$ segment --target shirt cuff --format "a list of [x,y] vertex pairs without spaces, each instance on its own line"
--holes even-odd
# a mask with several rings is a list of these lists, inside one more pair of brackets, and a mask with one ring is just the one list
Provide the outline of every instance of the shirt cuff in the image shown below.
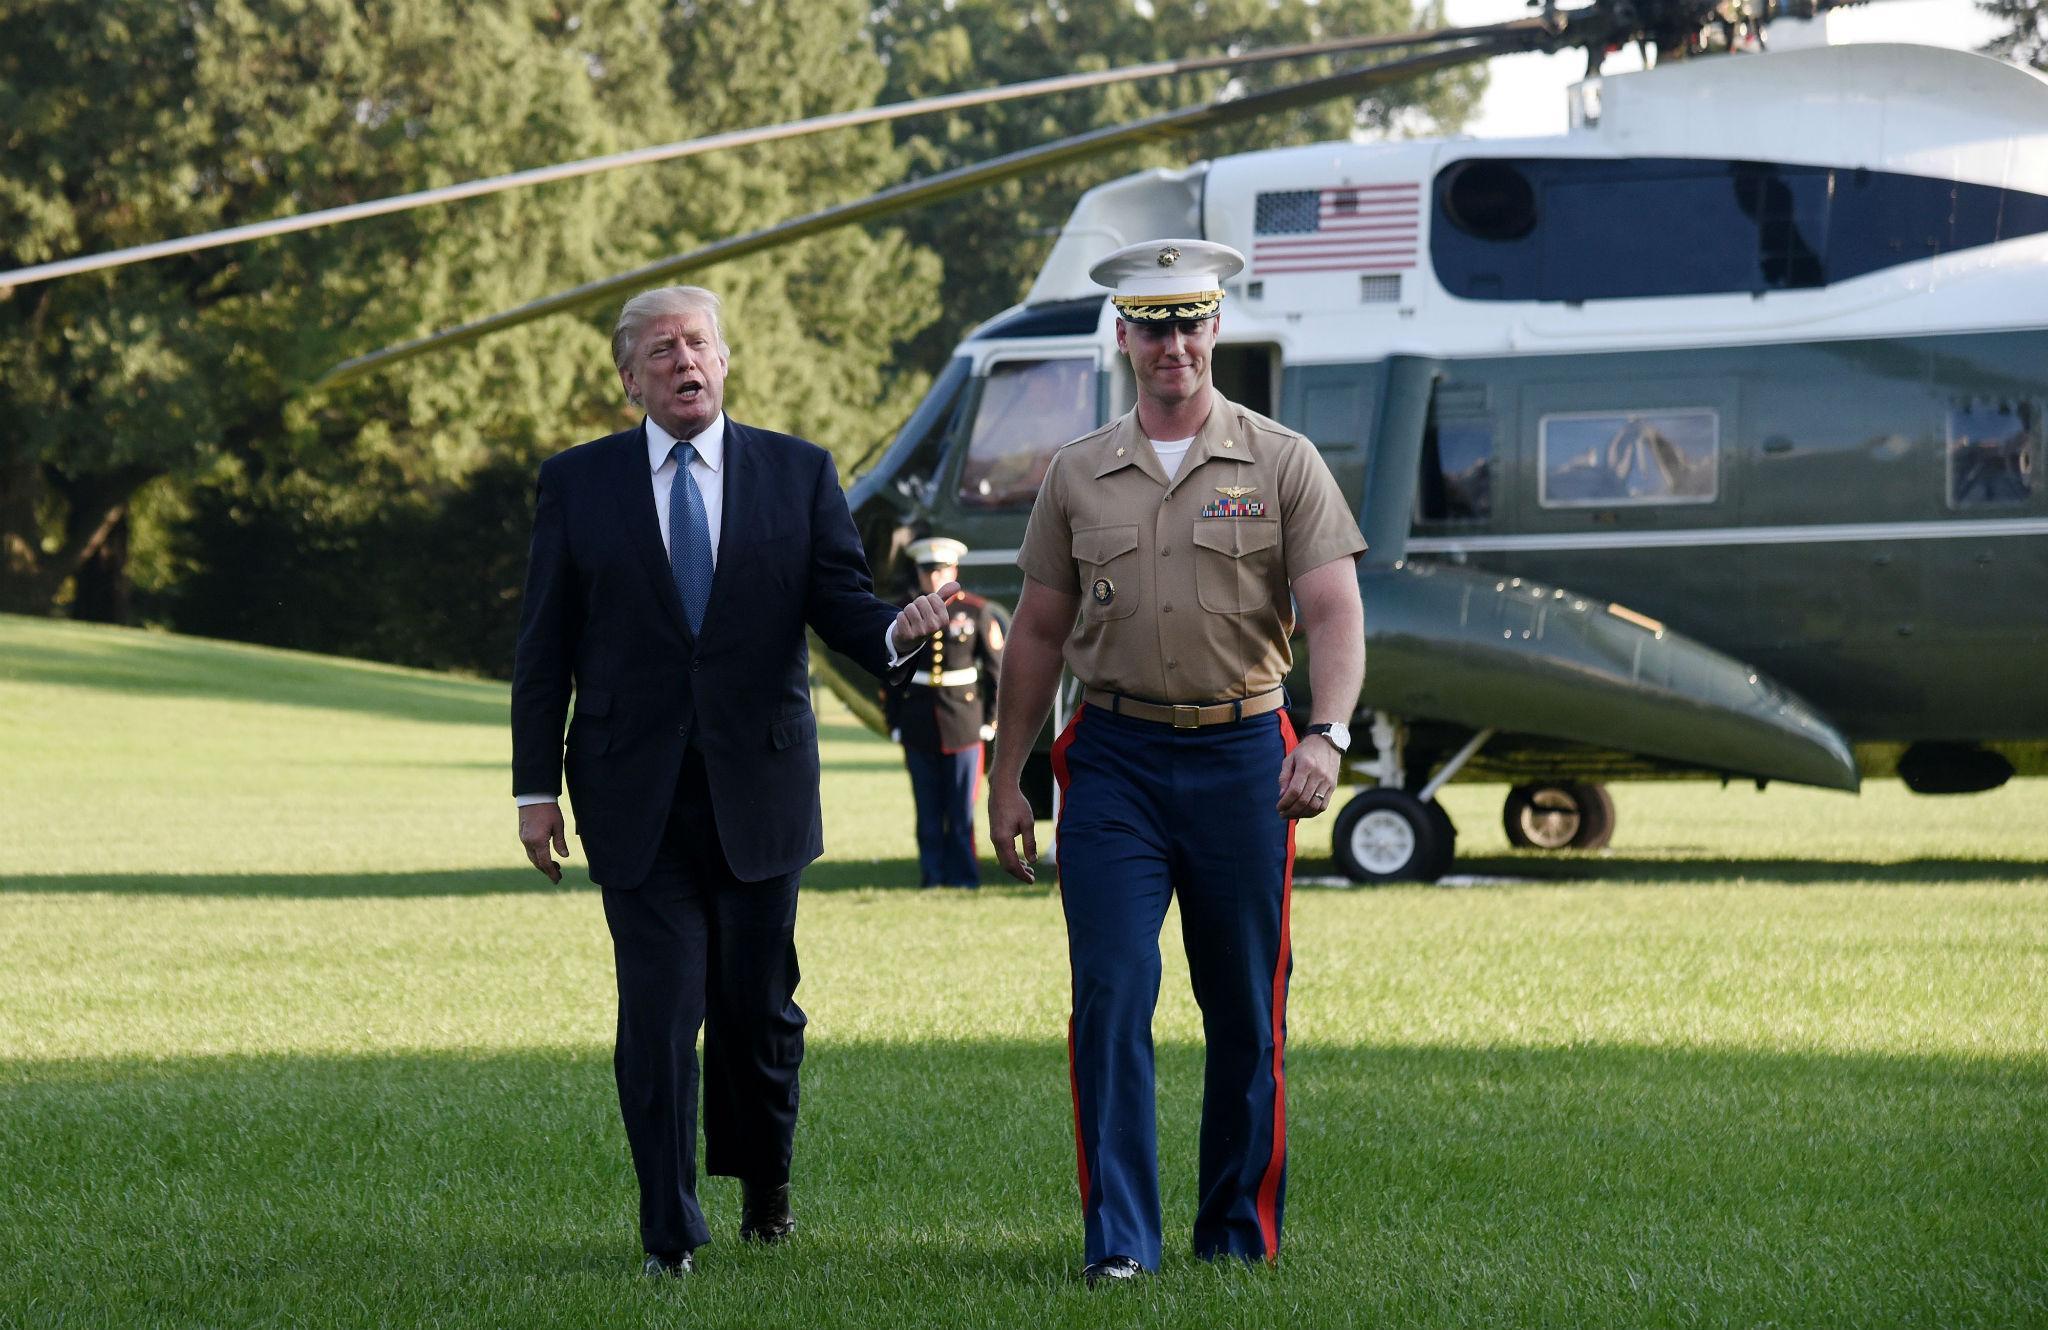
[[555,803],[559,802],[558,796],[546,794],[528,794],[515,796],[515,806],[522,807],[546,803]]
[[884,629],[885,650],[888,654],[888,668],[893,670],[905,662],[923,646],[922,642],[908,654],[899,655],[894,647],[893,636],[894,621]]

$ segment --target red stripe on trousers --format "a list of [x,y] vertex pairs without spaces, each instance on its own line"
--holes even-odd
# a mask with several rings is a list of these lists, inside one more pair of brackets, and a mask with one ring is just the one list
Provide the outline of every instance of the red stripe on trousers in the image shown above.
[[[1284,1014],[1291,947],[1291,884],[1295,859],[1297,820],[1290,818],[1287,825],[1287,846],[1282,888],[1281,923],[1272,999],[1273,1069],[1275,1084],[1272,1152],[1258,1191],[1257,1212],[1268,1261],[1277,1261],[1279,1250],[1277,1198],[1285,1158]],[[1286,751],[1292,753],[1298,742],[1286,710],[1280,710],[1280,723]]]
[[[1090,1176],[1082,1133],[1081,1109],[1075,1059],[1074,1019],[1070,1001],[1070,1015],[1067,1032],[1070,1090],[1072,1099],[1078,1187],[1084,1214],[1090,1198]],[[1058,789],[1061,795],[1059,813],[1055,820],[1055,847],[1066,806],[1065,793],[1069,785],[1069,774],[1066,761],[1067,751],[1071,747],[1082,713],[1077,711],[1064,731],[1056,740],[1051,753],[1051,764]],[[1070,960],[1070,993],[1072,988],[1071,959]]]

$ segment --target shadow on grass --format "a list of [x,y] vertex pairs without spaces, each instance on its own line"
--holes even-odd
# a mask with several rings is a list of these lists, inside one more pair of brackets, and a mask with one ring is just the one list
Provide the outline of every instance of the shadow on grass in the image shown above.
[[[338,899],[539,894],[597,890],[578,857],[570,861],[562,885],[556,886],[522,863],[501,868],[400,873],[317,874],[0,874],[0,898],[10,894],[74,893]],[[896,858],[876,861],[818,861],[805,871],[802,885],[805,892],[918,889],[919,867],[914,859]],[[1014,885],[990,860],[982,866],[986,886],[1040,894],[1046,887]]]
[[[2048,880],[2048,862],[1989,858],[1927,858],[1875,863],[1816,858],[1670,857],[1616,856],[1596,853],[1559,856],[1541,854],[1459,857],[1452,872],[1484,877],[1497,876],[1552,882],[1687,882],[1739,880],[1762,885],[1811,885],[1857,883],[1915,886],[1984,885]],[[1319,869],[1335,873],[1334,864],[1325,859]]]
[[94,689],[128,696],[192,698],[372,713],[398,719],[438,723],[508,726],[509,710],[503,686],[340,660],[162,634],[112,631],[98,649],[58,644],[43,638],[0,639],[0,681]]
[[[1285,1266],[1231,1276],[1196,1268],[1188,1257],[1201,1052],[1172,1043],[1159,1050],[1167,1271],[1136,1296],[1175,1324],[2028,1323],[2048,1311],[2048,1067],[2037,1060],[1776,1054],[1601,1046],[1546,1048],[1297,1047],[1289,1056],[1290,1179]],[[274,1056],[9,1064],[0,1077],[0,1324],[33,1308],[35,1322],[280,1321],[640,1324],[632,1184],[604,1049],[478,1055]],[[818,1045],[808,1061],[796,1166],[799,1237],[767,1253],[732,1242],[738,1189],[720,1178],[702,1187],[716,1238],[686,1296],[694,1324],[1093,1324],[1104,1314],[1073,1285],[1080,1244],[1064,1046],[1051,1033],[1043,1042]]]

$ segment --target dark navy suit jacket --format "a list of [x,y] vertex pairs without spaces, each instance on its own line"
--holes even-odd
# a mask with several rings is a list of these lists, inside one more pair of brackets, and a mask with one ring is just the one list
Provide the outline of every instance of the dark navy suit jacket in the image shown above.
[[745,882],[796,872],[822,852],[816,724],[810,702],[806,624],[828,645],[882,677],[888,668],[885,634],[898,609],[873,596],[869,572],[829,453],[806,441],[728,420],[722,516],[716,571],[700,637],[691,635],[656,521],[643,426],[561,452],[542,464],[512,692],[514,793],[559,793],[564,772],[592,879],[608,887],[635,887],[648,875],[668,818],[686,745],[695,744],[705,760],[718,832],[731,873]]

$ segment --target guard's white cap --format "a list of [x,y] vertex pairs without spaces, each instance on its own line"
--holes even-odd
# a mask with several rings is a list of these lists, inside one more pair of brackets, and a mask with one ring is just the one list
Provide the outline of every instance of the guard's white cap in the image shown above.
[[967,551],[968,547],[957,539],[942,537],[929,537],[910,543],[906,548],[906,552],[912,561],[921,566],[955,566]]
[[1091,279],[1115,292],[1111,299],[1124,319],[1138,322],[1214,318],[1220,310],[1224,281],[1241,271],[1245,262],[1242,253],[1226,245],[1197,239],[1163,239],[1123,247],[1091,267]]

